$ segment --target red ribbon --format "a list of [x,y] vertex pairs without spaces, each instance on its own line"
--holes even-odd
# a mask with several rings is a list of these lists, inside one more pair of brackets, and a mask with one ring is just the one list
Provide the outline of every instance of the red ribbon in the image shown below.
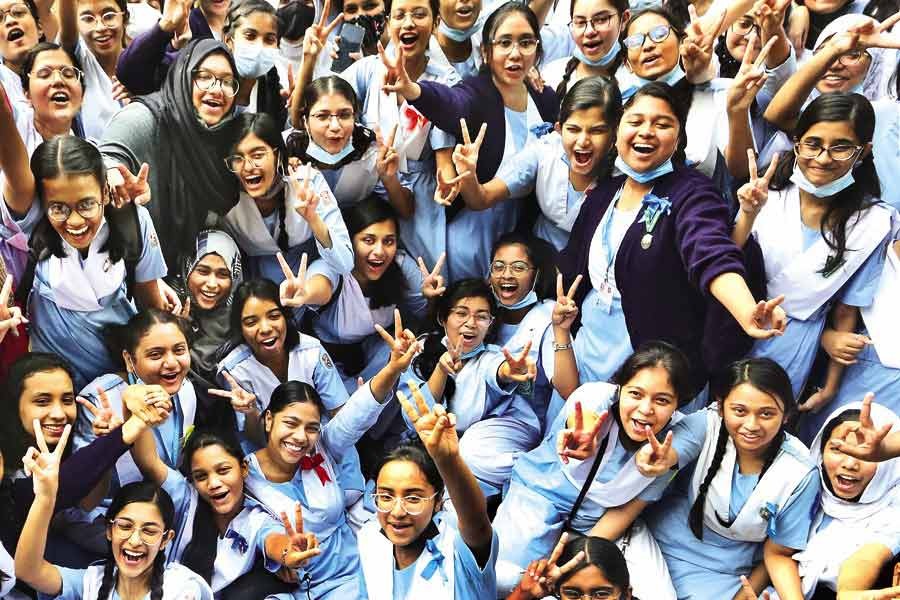
[[332,480],[325,469],[322,465],[325,459],[321,453],[317,453],[312,456],[303,456],[300,461],[300,468],[305,471],[314,470],[323,485]]
[[408,105],[404,108],[403,115],[406,120],[405,127],[407,131],[413,131],[421,127],[427,126],[428,120],[418,111],[413,107]]

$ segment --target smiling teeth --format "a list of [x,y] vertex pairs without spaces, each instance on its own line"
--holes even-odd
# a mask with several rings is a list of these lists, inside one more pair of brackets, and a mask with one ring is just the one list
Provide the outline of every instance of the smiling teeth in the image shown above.
[[72,229],[68,228],[66,229],[67,233],[74,236],[78,236],[82,235],[87,232],[88,228],[87,224],[81,228],[76,230],[77,229]]

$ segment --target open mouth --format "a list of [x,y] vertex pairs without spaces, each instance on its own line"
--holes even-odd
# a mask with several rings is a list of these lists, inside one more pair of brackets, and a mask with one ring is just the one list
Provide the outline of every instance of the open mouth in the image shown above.
[[460,335],[463,341],[464,346],[470,346],[474,345],[477,336],[473,333],[461,333]]
[[220,492],[215,493],[211,493],[209,496],[210,502],[215,505],[220,505],[224,504],[229,494],[228,489]]
[[846,475],[837,475],[835,478],[835,487],[842,491],[852,491],[855,489],[861,480],[862,479]]
[[499,289],[499,295],[502,299],[506,300],[514,298],[517,294],[518,289],[519,287],[517,283],[505,282],[501,282],[498,287]]
[[216,98],[204,98],[201,103],[205,106],[212,110],[217,111],[223,108],[224,102]]
[[592,53],[600,49],[603,44],[603,41],[599,39],[585,39],[583,43],[584,50],[588,53]]
[[89,228],[87,224],[85,224],[79,228],[75,228],[65,227],[65,233],[75,241],[80,243],[85,241],[86,236],[87,237]]
[[168,384],[175,384],[178,380],[180,376],[181,372],[179,371],[173,371],[175,372],[160,373],[160,379],[164,382]]
[[403,536],[411,532],[413,528],[412,524],[400,523],[388,523],[388,528],[392,530],[395,534],[399,536]]
[[42,424],[41,427],[42,431],[46,433],[46,437],[50,437],[54,439],[58,439],[62,435],[64,428],[64,424]]
[[261,340],[259,343],[262,348],[269,350],[273,350],[276,346],[278,341],[278,337],[272,337]]
[[211,302],[215,302],[219,297],[219,291],[209,291],[201,289],[200,292],[200,297],[207,300]]
[[70,97],[68,93],[64,91],[60,90],[53,93],[50,97],[50,101],[55,104],[60,105],[66,105],[70,102]]
[[639,435],[643,436],[645,433],[645,427],[652,427],[652,423],[648,421],[634,418],[631,418],[632,426]]
[[264,178],[262,174],[255,175],[244,177],[243,180],[247,187],[255,187],[261,184]]
[[649,155],[654,153],[656,149],[653,145],[636,143],[631,146],[634,152],[643,155]]
[[399,39],[401,46],[405,49],[410,49],[414,47],[418,41],[419,37],[418,32],[403,32],[399,34]]
[[386,264],[386,260],[383,259],[367,258],[366,263],[370,269],[374,271],[378,271],[384,268]]
[[292,442],[286,440],[282,442],[282,446],[291,454],[296,456],[301,457],[306,454],[306,447],[302,445],[296,444]]
[[474,7],[467,5],[458,6],[455,11],[456,15],[462,19],[466,19],[472,15],[474,11]]
[[761,438],[760,434],[751,434],[741,432],[743,433],[739,433],[740,437],[746,442],[750,444],[758,443]]
[[655,65],[659,62],[661,58],[661,54],[650,54],[641,60],[641,64],[645,66],[651,66]]
[[574,162],[576,166],[584,168],[589,166],[593,160],[593,151],[573,150],[573,156]]
[[122,548],[121,554],[123,561],[126,565],[132,566],[136,566],[140,564],[147,555],[147,552],[137,552],[129,550]]
[[114,38],[112,33],[105,33],[100,35],[95,36],[94,39],[95,44],[101,46],[105,46],[111,44]]
[[7,32],[7,42],[14,42],[24,37],[25,34],[23,29],[16,27],[14,27]]

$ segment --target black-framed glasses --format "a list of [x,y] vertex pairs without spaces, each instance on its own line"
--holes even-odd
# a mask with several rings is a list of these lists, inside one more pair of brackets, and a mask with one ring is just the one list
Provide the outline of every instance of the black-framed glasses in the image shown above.
[[750,34],[751,31],[756,31],[757,36],[761,36],[761,30],[759,25],[755,22],[753,18],[745,16],[739,19],[732,24],[731,29],[734,34],[744,37]]
[[615,596],[613,590],[600,589],[589,593],[585,593],[575,588],[569,588],[563,587],[560,591],[558,598],[562,600],[613,600]]
[[630,35],[623,40],[623,44],[629,49],[634,49],[641,48],[648,38],[655,43],[660,43],[666,40],[673,29],[668,25],[659,25],[652,28],[646,33],[638,33]]
[[416,516],[422,513],[426,509],[428,501],[433,500],[437,495],[437,493],[425,497],[416,495],[411,495],[400,497],[385,493],[378,493],[372,494],[376,509],[382,513],[391,513],[398,504],[408,514],[412,516]]
[[493,262],[491,265],[491,272],[496,275],[500,275],[506,272],[508,267],[515,275],[521,275],[535,268],[523,261],[515,261],[508,263],[499,260]]
[[73,66],[43,66],[29,74],[39,80],[48,80],[52,78],[54,74],[58,72],[64,80],[71,81],[81,80],[83,77],[83,71]]
[[456,308],[452,308],[449,312],[449,317],[461,324],[467,322],[474,317],[476,325],[485,328],[490,326],[494,319],[493,315],[485,311],[481,311],[473,313],[465,308],[458,307]]
[[579,34],[585,31],[588,25],[596,32],[608,30],[612,23],[612,19],[618,16],[618,13],[612,12],[604,12],[592,16],[588,19],[579,17],[572,20],[569,24],[569,26],[573,33]]
[[98,18],[91,14],[84,14],[79,17],[80,22],[85,26],[92,29],[96,27],[99,22],[104,27],[110,29],[114,28],[121,24],[123,12],[114,11],[108,11],[101,14],[102,15]]
[[[853,67],[868,58],[871,62],[872,57],[866,50],[854,49],[841,54],[834,60],[837,62],[846,67]],[[821,49],[821,48],[814,50],[813,55],[817,54]]]
[[330,113],[326,111],[322,111],[310,114],[310,118],[316,121],[322,125],[330,124],[332,119],[337,119],[340,124],[345,124],[352,123],[356,117],[352,110],[343,110],[336,113]]
[[28,16],[31,13],[26,4],[17,3],[4,10],[0,9],[0,23],[4,22],[8,14],[16,20],[20,20]]
[[133,521],[127,519],[117,518],[110,521],[110,525],[113,531],[118,538],[124,540],[131,538],[135,530],[137,530],[140,538],[144,543],[151,544],[159,543],[165,531],[161,527],[154,525],[146,524],[138,528]]
[[262,165],[262,161],[266,159],[272,151],[268,149],[260,149],[252,152],[248,155],[244,155],[236,154],[228,156],[224,159],[227,169],[233,173],[239,173],[243,170],[245,165],[249,164],[251,168],[258,168]]
[[[49,219],[56,222],[61,223],[67,221],[73,212],[73,208],[66,204],[58,202],[48,202],[46,213]],[[85,199],[78,202],[75,206],[74,211],[78,213],[81,217],[87,220],[93,219],[97,216],[101,203],[94,199]]]
[[219,77],[208,71],[202,70],[194,71],[193,78],[194,83],[201,91],[211,91],[218,85],[224,95],[230,97],[234,97],[237,93],[239,89],[239,81],[231,76]]
[[535,53],[539,44],[539,39],[531,37],[522,37],[517,40],[510,37],[502,37],[491,41],[493,47],[503,53],[511,53],[516,47],[522,55],[531,55]]
[[861,145],[841,144],[827,147],[817,142],[811,141],[802,141],[795,144],[795,152],[800,158],[809,159],[817,159],[823,152],[827,152],[828,156],[833,160],[841,162],[847,161],[853,158],[862,150],[863,146]]

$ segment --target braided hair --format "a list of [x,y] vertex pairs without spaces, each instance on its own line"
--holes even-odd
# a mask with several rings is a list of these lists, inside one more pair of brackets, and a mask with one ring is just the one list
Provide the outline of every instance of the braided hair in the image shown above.
[[[751,358],[735,362],[730,365],[711,382],[711,391],[722,405],[730,393],[740,385],[747,384],[781,402],[784,408],[781,428],[766,450],[759,480],[763,478],[766,472],[776,459],[786,438],[784,426],[796,406],[790,380],[783,368],[770,358]],[[710,486],[722,463],[730,436],[723,419],[716,442],[716,447],[711,464],[698,490],[697,496],[691,508],[688,521],[691,531],[698,540],[703,540],[703,519],[707,493]],[[720,524],[727,528],[734,524],[732,520],[723,519],[717,512],[716,517]]]

